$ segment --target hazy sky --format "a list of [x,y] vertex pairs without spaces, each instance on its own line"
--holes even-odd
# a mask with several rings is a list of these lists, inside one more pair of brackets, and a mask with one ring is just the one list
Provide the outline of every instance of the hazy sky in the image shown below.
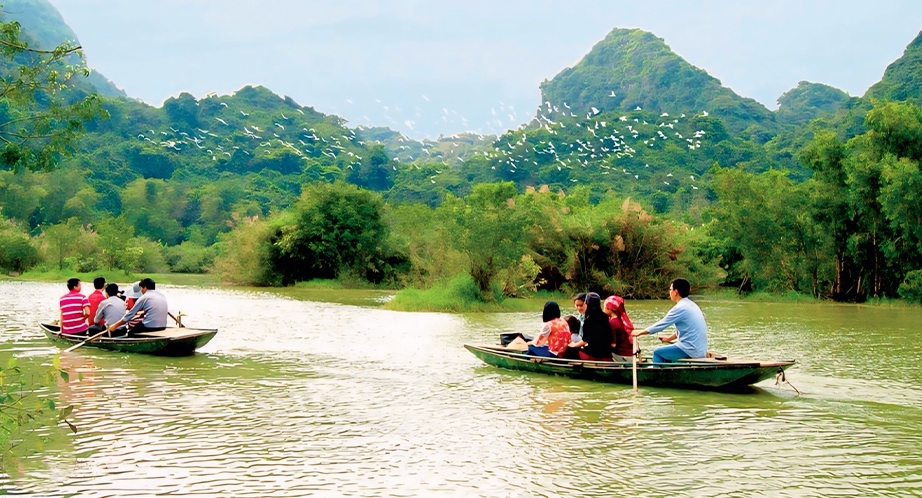
[[922,1],[668,1],[611,1],[471,0],[444,2],[397,0],[381,1],[237,0],[51,0],[79,37],[91,65],[132,96],[158,106],[167,98],[186,91],[200,98],[209,92],[230,93],[247,84],[259,84],[322,112],[339,114],[353,125],[385,125],[417,138],[469,130],[495,134],[528,121],[540,101],[539,83],[576,63],[613,28],[638,27],[656,34],[690,63],[704,69],[741,95],[756,99],[774,110],[777,98],[802,80],[826,83],[858,96],[879,79],[887,65],[898,57],[922,28]]

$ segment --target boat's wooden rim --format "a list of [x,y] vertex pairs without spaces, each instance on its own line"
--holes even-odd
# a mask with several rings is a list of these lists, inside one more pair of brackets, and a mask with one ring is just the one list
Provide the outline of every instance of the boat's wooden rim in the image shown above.
[[[218,329],[205,329],[182,327],[183,328],[170,327],[162,331],[145,332],[129,336],[101,337],[92,342],[109,343],[136,343],[166,341],[173,341],[191,338],[211,333],[216,333]],[[47,332],[52,334],[59,338],[76,343],[85,341],[88,337],[76,335],[71,336],[60,332],[60,327],[51,324],[41,323],[40,327]]]
[[[784,367],[793,365],[796,361],[790,360],[771,360],[767,361],[751,360],[737,360],[733,359],[719,360],[709,358],[705,359],[686,359],[680,362],[672,363],[660,363],[644,362],[637,365],[643,368],[648,368],[652,366],[675,369],[694,368],[742,368],[765,367]],[[631,367],[631,362],[605,362],[543,357],[528,355],[520,351],[507,349],[503,346],[483,345],[471,345],[465,344],[464,347],[470,350],[477,349],[533,363],[541,363],[545,362],[565,366],[579,366],[591,368],[620,368]]]

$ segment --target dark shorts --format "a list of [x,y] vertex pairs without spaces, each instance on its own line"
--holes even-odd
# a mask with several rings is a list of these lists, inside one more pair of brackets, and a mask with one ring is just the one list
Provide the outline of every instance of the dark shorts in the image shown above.
[[147,332],[160,331],[165,330],[165,327],[147,327],[142,323],[138,324],[128,331],[133,334],[138,333]]

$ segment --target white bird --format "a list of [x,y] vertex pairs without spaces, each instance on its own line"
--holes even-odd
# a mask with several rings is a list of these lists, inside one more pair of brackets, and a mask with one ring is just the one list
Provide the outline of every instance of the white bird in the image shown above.
[[225,125],[228,125],[225,121],[220,118],[218,118],[216,117],[215,119]]
[[609,93],[609,97],[616,97],[616,95],[614,91],[612,90],[610,94]]
[[223,102],[220,103],[221,106],[228,107],[228,104],[227,104]]
[[241,114],[245,117],[249,116],[249,114],[244,112],[245,111],[240,110]]

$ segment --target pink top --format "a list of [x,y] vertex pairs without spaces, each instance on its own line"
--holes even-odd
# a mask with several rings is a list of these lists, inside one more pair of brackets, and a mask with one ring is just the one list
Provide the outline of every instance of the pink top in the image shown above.
[[60,298],[61,320],[62,318],[61,329],[62,333],[67,334],[75,334],[84,333],[88,328],[87,321],[84,315],[84,308],[89,306],[89,301],[87,297],[75,290],[72,290]]

